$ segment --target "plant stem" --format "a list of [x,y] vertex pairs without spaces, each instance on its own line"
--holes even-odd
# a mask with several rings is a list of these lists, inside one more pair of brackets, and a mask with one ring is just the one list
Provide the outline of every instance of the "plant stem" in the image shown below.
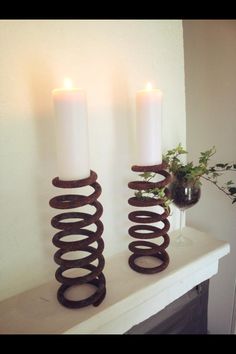
[[206,180],[211,182],[213,184],[220,190],[224,193],[232,200],[233,200],[233,196],[232,198],[230,193],[228,193],[216,183],[214,182],[210,179],[206,177],[202,176],[201,177]]
[[180,232],[179,236],[182,236],[183,228],[183,221],[184,211],[182,210],[180,210]]

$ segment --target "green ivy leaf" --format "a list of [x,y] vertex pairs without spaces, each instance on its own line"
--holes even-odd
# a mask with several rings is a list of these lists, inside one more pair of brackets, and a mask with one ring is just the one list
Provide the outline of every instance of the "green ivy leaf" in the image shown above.
[[221,174],[214,172],[212,175],[212,176],[214,179],[221,175]]
[[231,195],[236,194],[236,187],[232,187],[228,188],[228,190]]
[[209,167],[209,172],[215,172],[215,167],[211,167],[210,169]]
[[139,191],[134,193],[137,198],[142,198],[142,193],[143,192]]
[[219,163],[215,165],[216,167],[220,168],[224,168],[225,166],[225,164]]

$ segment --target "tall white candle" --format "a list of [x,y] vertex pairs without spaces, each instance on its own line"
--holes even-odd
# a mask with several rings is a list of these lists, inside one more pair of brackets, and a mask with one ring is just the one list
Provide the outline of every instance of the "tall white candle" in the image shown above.
[[137,164],[141,166],[149,166],[162,163],[162,92],[158,89],[153,89],[150,83],[148,83],[146,89],[137,92],[136,101],[136,124],[137,146]]
[[86,178],[90,175],[89,156],[89,148],[88,129],[87,112],[86,95],[84,90],[72,87],[72,83],[67,79],[65,82],[65,88],[60,89],[56,89],[52,92],[54,104],[56,120],[57,155],[58,167],[58,175],[61,180],[74,180]]

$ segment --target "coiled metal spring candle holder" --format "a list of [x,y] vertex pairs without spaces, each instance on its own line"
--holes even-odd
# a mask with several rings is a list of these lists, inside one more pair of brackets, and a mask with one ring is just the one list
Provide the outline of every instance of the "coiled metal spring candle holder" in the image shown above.
[[[170,227],[168,219],[169,213],[165,208],[162,214],[144,210],[131,212],[128,216],[129,220],[140,225],[130,226],[128,233],[132,237],[140,240],[131,242],[129,245],[129,250],[133,253],[129,258],[129,264],[132,269],[137,272],[147,274],[153,274],[163,270],[169,265],[169,255],[165,250],[169,244],[169,237],[167,233]],[[168,166],[164,163],[159,165],[147,166],[132,166],[132,171],[137,172],[152,172],[161,175],[165,178],[159,182],[137,181],[130,182],[128,185],[130,189],[141,191],[147,191],[154,188],[164,188],[170,181],[170,174],[164,169]],[[163,200],[150,197],[140,198],[136,197],[132,197],[127,201],[131,206],[140,207],[149,207],[158,205],[164,208],[164,204]],[[136,261],[139,257],[143,257],[145,256],[149,256],[157,258],[163,262],[159,265],[154,267],[144,267],[137,264]],[[163,242],[159,245],[153,242],[145,241],[148,239],[160,238],[161,236],[163,238]],[[163,228],[152,225],[148,225],[157,222],[162,222]],[[165,187],[165,194],[169,196],[169,191]]]
[[[93,215],[87,213],[77,212],[67,212],[54,216],[51,221],[51,225],[55,228],[61,230],[54,235],[52,242],[59,249],[54,256],[54,260],[59,266],[55,274],[56,279],[62,284],[58,290],[57,295],[57,299],[63,306],[71,308],[81,308],[89,305],[98,306],[104,299],[106,292],[106,283],[104,275],[102,271],[106,262],[102,254],[104,247],[104,242],[101,237],[103,232],[103,223],[99,220],[103,212],[103,207],[97,200],[101,193],[101,186],[96,182],[97,176],[95,172],[91,171],[90,176],[84,179],[69,181],[62,181],[57,177],[52,180],[52,184],[56,187],[61,188],[78,188],[86,186],[91,186],[95,191],[89,196],[70,194],[57,196],[51,199],[49,203],[51,207],[58,209],[69,209],[81,207],[87,205],[93,206],[96,210]],[[71,286],[89,284],[95,286],[96,290],[92,295],[84,299],[76,301],[67,299],[65,293]],[[75,251],[83,251],[90,254],[82,259],[75,259],[71,260],[63,258],[63,255]],[[68,277],[64,272],[76,268],[80,268],[91,271],[85,275],[74,277]],[[86,236],[82,240],[72,241],[66,241],[66,237],[72,235],[79,235]],[[92,224],[96,224],[96,232],[85,228]],[[77,219],[72,222],[62,222],[67,219]],[[99,262],[96,266],[90,263],[96,260]],[[97,248],[90,245],[95,242],[97,243]]]

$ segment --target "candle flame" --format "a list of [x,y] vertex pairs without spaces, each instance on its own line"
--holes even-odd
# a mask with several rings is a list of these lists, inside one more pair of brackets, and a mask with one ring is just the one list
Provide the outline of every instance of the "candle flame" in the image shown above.
[[64,87],[69,90],[72,89],[73,85],[72,80],[69,78],[65,78],[64,83]]
[[153,87],[151,83],[149,81],[146,85],[146,90],[152,90]]

